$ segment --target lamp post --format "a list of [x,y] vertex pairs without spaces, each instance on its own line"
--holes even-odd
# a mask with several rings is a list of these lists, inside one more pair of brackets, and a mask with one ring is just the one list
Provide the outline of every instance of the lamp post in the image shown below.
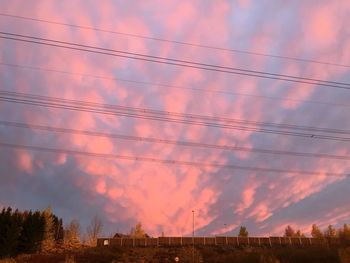
[[194,241],[194,212],[196,211],[192,210],[193,218],[193,228],[192,235]]
[[193,224],[192,239],[192,262],[194,263],[194,212],[196,211],[192,210],[193,220]]

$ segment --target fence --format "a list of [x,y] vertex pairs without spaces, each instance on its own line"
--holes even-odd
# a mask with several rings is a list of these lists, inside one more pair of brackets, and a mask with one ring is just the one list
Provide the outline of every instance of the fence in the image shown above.
[[329,245],[333,246],[337,246],[341,244],[341,240],[338,238],[326,238],[322,239],[302,237],[238,237],[218,236],[216,237],[169,237],[147,238],[99,238],[97,241],[97,246],[102,247],[102,246],[115,247],[156,247],[179,246],[222,246],[245,247],[267,247],[290,246],[296,247],[317,246]]

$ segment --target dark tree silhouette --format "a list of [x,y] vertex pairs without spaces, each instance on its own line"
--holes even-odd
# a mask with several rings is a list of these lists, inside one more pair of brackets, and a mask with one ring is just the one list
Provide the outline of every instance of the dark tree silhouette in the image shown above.
[[[17,210],[13,211],[11,207],[3,209],[0,214],[0,258],[9,256],[13,256],[19,253],[31,253],[39,251],[41,249],[44,238],[45,228],[45,218],[42,212],[38,211],[33,212],[31,211],[27,211],[21,212]],[[53,224],[55,231],[55,245],[63,240],[62,220],[53,215]]]

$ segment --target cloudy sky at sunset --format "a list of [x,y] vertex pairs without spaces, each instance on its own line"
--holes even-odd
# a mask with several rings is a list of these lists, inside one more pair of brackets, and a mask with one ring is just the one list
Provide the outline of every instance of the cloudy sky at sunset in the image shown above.
[[237,234],[240,226],[245,225],[251,235],[280,235],[288,224],[309,234],[313,222],[323,228],[330,224],[337,226],[350,222],[350,26],[350,2],[341,0],[277,1],[268,0],[204,1],[125,1],[42,0],[34,1],[0,0],[0,207],[9,206],[25,210],[43,209],[50,205],[56,214],[67,222],[76,217],[84,227],[95,214],[103,220],[105,234],[126,232],[139,221],[150,235],[189,235],[192,230],[192,209],[195,213],[196,235]]

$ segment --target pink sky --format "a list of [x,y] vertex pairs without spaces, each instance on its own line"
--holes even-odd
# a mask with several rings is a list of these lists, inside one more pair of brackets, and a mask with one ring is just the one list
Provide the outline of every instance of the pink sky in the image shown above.
[[[350,222],[350,200],[346,194],[350,187],[349,177],[329,177],[327,173],[350,174],[348,160],[302,157],[194,147],[117,139],[79,134],[51,132],[11,127],[0,125],[0,142],[118,155],[194,162],[291,170],[315,171],[320,174],[274,173],[204,166],[191,166],[91,157],[61,153],[50,153],[0,147],[0,204],[26,209],[42,209],[51,204],[55,213],[67,222],[73,218],[79,219],[84,227],[96,213],[104,220],[104,233],[126,232],[137,222],[141,222],[148,233],[156,237],[163,232],[168,235],[186,235],[192,232],[192,210],[195,210],[195,225],[197,235],[236,234],[240,225],[245,225],[252,235],[280,235],[287,224],[308,232],[314,222],[323,227],[329,224],[341,225]],[[16,18],[0,15],[0,31],[27,35],[143,54],[301,77],[349,83],[350,53],[349,4],[344,1],[312,1],[280,3],[273,1],[186,1],[153,1],[149,3],[133,1],[0,1],[1,13],[102,29],[98,31]],[[280,81],[160,64],[7,40],[0,38],[0,71],[1,91],[10,91],[90,102],[234,119],[337,129],[350,131],[350,123],[348,115],[350,95],[348,90],[322,86]],[[350,151],[349,142],[308,138],[167,122],[24,105],[0,101],[0,120],[47,126],[177,141],[184,141],[241,147],[347,156]],[[229,49],[326,62],[319,63],[234,52]],[[153,40],[149,38],[158,38],[209,46],[225,48],[224,50]],[[53,70],[57,72],[7,66],[4,63]],[[140,38],[106,31],[111,31],[150,37]],[[149,85],[130,81],[153,83]]]

